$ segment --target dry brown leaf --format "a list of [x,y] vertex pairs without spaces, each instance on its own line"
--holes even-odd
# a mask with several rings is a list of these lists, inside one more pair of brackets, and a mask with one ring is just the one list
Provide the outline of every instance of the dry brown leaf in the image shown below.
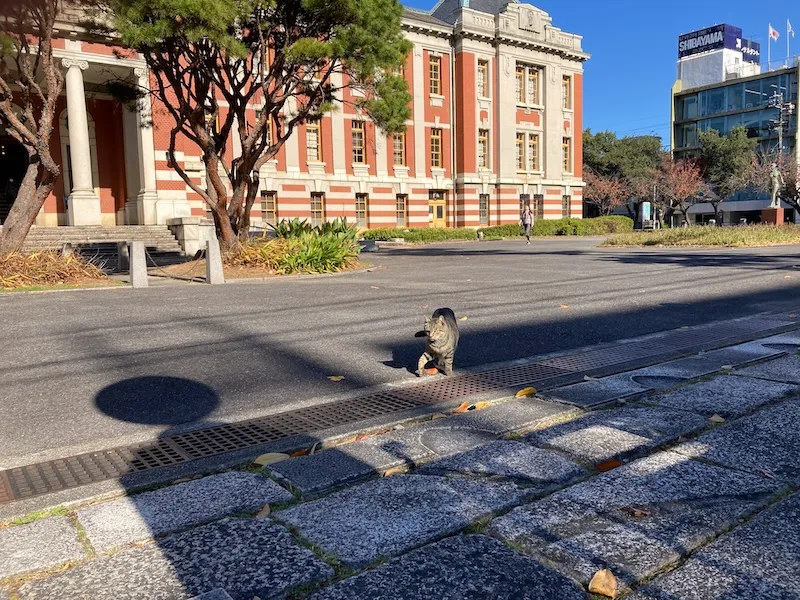
[[775,479],[775,475],[771,471],[764,469],[757,471],[764,476],[770,479]]
[[563,304],[561,304],[560,307],[562,309],[568,309],[570,308],[569,305]]
[[791,279],[792,277],[791,275],[788,275],[784,276],[784,279]]
[[405,469],[404,469],[400,467],[393,467],[395,468],[391,468],[384,472],[383,477],[387,477],[399,474],[405,473]]
[[616,578],[610,570],[606,569],[601,569],[594,574],[589,584],[588,590],[593,593],[595,593],[612,598],[615,598],[618,590],[618,586]]
[[265,504],[262,508],[256,515],[255,518],[259,519],[266,518],[271,513],[271,509],[269,504]]
[[449,416],[443,413],[436,413],[431,416],[431,420],[435,420],[444,418],[448,418],[446,417]]
[[305,449],[296,451],[291,453],[289,457],[298,457],[305,456],[309,455],[310,451],[310,447]]
[[464,402],[456,408],[453,412],[457,414],[464,413],[468,411],[470,407],[470,405],[466,402]]
[[487,401],[480,401],[473,405],[474,406],[470,409],[473,410],[482,410],[488,407],[491,404]]
[[290,455],[283,453],[267,453],[261,455],[252,461],[253,463],[259,466],[264,466],[285,460],[291,457]]
[[633,506],[625,507],[619,509],[623,512],[637,518],[643,518],[652,516],[652,512],[648,510],[641,508]]
[[372,437],[372,435],[368,433],[364,433],[356,436],[355,441],[357,442]]
[[710,417],[710,420],[714,423],[722,423],[727,422],[725,418],[717,414],[715,414]]
[[340,375],[336,375],[332,376],[328,376],[328,379],[335,382],[341,381],[345,379],[345,377]]
[[606,472],[623,465],[623,461],[616,459],[610,459],[596,464],[595,467],[599,472]]
[[379,287],[377,286],[370,286],[372,290],[373,289],[379,289]]
[[535,396],[537,392],[536,388],[532,387],[527,387],[520,390],[515,394],[515,398],[531,397]]
[[461,321],[465,321],[469,318],[466,315],[461,317],[457,320]]

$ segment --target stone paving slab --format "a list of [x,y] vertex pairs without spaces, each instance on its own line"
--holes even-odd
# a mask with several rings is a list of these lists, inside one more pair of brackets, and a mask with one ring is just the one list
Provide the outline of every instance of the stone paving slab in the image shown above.
[[32,571],[50,568],[69,561],[78,560],[86,557],[83,547],[79,540],[76,529],[67,517],[51,517],[41,519],[25,525],[12,526],[7,528],[0,528],[0,578]]
[[308,600],[395,600],[399,599],[432,600],[452,599],[533,600],[553,599],[564,600],[584,600],[586,595],[578,584],[542,564],[516,553],[498,541],[481,535],[465,535],[452,537],[419,549],[372,570],[341,582],[311,596]]
[[262,599],[283,598],[286,592],[299,585],[324,580],[333,576],[333,570],[314,556],[312,552],[297,545],[287,530],[267,519],[223,519],[223,520],[166,538],[157,544],[127,549],[115,555],[104,557],[48,579],[28,583],[20,589],[20,600],[139,600],[146,598],[165,600],[181,600],[222,588],[235,600],[251,600],[256,595]]
[[116,546],[161,535],[220,518],[234,513],[258,510],[266,503],[284,503],[293,500],[292,494],[267,477],[258,474],[232,471],[215,475],[120,499],[87,507],[77,512],[79,522],[84,526],[90,543],[99,552]]
[[586,474],[585,469],[569,460],[554,452],[532,447],[522,442],[499,440],[466,452],[443,458],[427,464],[416,472],[437,475],[454,475],[470,477],[478,476],[501,479],[509,479],[528,485],[540,493]]
[[794,398],[784,403],[759,411],[754,414],[708,432],[693,440],[680,445],[675,450],[685,455],[707,459],[734,468],[747,470],[757,474],[769,474],[789,482],[800,483],[800,399]]
[[303,537],[340,557],[345,564],[359,569],[381,557],[394,556],[459,530],[478,518],[521,502],[527,493],[513,484],[475,481],[422,475],[396,475],[349,488],[320,499],[292,507],[274,514],[276,518],[298,528]]
[[487,533],[505,540],[523,550],[545,558],[565,574],[586,583],[598,569],[609,568],[624,586],[657,572],[760,506],[787,486],[779,482],[698,462],[673,452],[661,452],[577,484],[532,504],[516,508],[488,525]]
[[697,383],[659,396],[648,398],[648,402],[654,403],[661,407],[690,411],[710,416],[716,414],[729,418],[736,417],[795,392],[800,391],[798,387],[782,383],[766,381],[747,377],[736,377],[722,375],[711,380]]
[[540,396],[547,400],[561,402],[581,407],[588,408],[613,401],[648,392],[651,388],[636,383],[631,380],[628,374],[607,377],[592,381],[588,381],[543,392]]
[[691,379],[708,375],[717,372],[724,366],[734,366],[748,363],[753,361],[780,354],[780,350],[766,348],[758,343],[752,342],[746,344],[703,353],[693,356],[637,370],[636,374],[667,376]]
[[800,494],[796,493],[699,551],[680,567],[649,582],[625,600],[730,600],[739,599],[766,600],[786,600],[800,598],[800,498]]
[[613,458],[627,458],[676,439],[683,435],[702,429],[710,424],[706,418],[689,412],[656,408],[634,406],[592,412],[572,421],[530,434],[524,438],[526,442],[563,451],[582,461],[592,464]]
[[413,465],[419,460],[432,454],[430,450],[407,435],[398,435],[395,431],[356,442],[340,445],[309,456],[298,457],[270,465],[271,471],[289,480],[296,489],[307,496],[359,481],[375,474],[400,465]]
[[735,371],[735,375],[746,377],[753,377],[787,383],[800,384],[800,357],[796,353],[773,360]]
[[328,449],[313,455],[275,463],[269,469],[288,480],[305,496],[311,496],[366,479],[375,474],[400,465],[414,465],[423,459],[466,451],[494,440],[500,435],[515,430],[526,430],[573,410],[567,407],[533,398],[526,398],[495,404],[479,411],[471,411],[442,419],[420,423],[378,436]]

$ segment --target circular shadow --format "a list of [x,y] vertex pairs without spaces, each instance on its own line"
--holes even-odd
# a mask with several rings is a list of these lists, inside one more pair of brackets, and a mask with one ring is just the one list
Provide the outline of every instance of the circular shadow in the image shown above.
[[106,387],[97,394],[95,404],[103,413],[119,420],[135,423],[153,425],[176,425],[203,420],[219,405],[219,398],[215,391],[202,383],[182,378],[155,376],[147,376],[124,380]]

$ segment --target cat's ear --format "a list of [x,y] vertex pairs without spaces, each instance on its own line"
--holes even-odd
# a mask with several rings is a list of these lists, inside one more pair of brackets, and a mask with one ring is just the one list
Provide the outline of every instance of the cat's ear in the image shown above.
[[438,317],[438,321],[439,325],[444,326],[446,322],[444,317],[445,316],[441,315]]
[[426,317],[425,320],[425,324],[428,325],[431,323],[431,319],[430,317]]

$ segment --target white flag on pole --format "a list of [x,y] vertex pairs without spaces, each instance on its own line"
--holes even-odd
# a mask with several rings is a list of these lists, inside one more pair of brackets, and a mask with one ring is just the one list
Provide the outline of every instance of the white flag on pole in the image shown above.
[[794,37],[795,33],[793,29],[789,20],[787,18],[787,35],[792,35],[790,36]]
[[778,40],[779,36],[779,32],[775,29],[769,23],[769,38],[773,40]]

